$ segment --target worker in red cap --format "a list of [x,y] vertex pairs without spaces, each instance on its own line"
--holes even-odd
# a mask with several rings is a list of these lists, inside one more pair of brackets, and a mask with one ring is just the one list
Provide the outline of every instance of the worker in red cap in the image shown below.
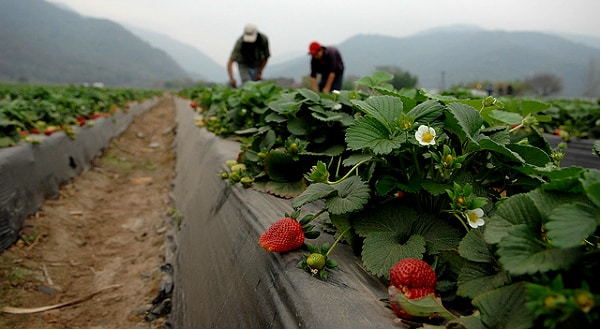
[[[309,46],[309,53],[312,57],[311,62],[311,72],[310,76],[311,88],[312,90],[326,93],[332,91],[341,90],[342,86],[344,68],[344,64],[340,53],[337,48],[330,46],[323,46],[318,42],[314,41]],[[321,75],[319,85],[317,83],[317,75]]]
[[227,63],[227,71],[231,86],[236,88],[236,81],[233,74],[233,62],[237,63],[242,84],[248,81],[258,81],[262,79],[262,73],[270,56],[268,39],[266,35],[258,31],[255,24],[249,23],[244,28],[244,33],[237,40]]

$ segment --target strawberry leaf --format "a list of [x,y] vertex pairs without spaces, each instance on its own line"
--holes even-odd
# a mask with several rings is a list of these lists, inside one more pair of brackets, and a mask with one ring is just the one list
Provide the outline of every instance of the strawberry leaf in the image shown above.
[[301,180],[302,181],[285,182],[267,181],[263,182],[255,181],[253,185],[255,189],[264,191],[267,193],[287,199],[295,197],[302,193],[305,188],[305,183]]
[[467,234],[461,241],[458,248],[458,251],[460,255],[470,261],[477,262],[485,263],[489,263],[494,262],[495,258],[494,254],[486,243],[483,237],[483,231],[479,229],[477,230],[470,230]]
[[464,297],[473,298],[482,293],[495,289],[511,282],[511,278],[508,272],[504,271],[499,271],[490,263],[469,262],[464,265],[458,278],[457,287],[457,295]]
[[442,250],[456,247],[462,237],[462,233],[447,222],[429,214],[417,214],[415,210],[404,206],[387,204],[378,208],[366,210],[357,214],[353,217],[356,233],[365,238],[363,245],[363,263],[369,271],[388,278],[390,268],[401,259],[410,257],[421,259],[425,253],[436,254]]
[[550,221],[546,223],[547,235],[551,241],[553,246],[564,248],[569,248],[578,246],[591,235],[595,233],[595,231],[599,226],[599,215],[598,210],[588,205],[580,203],[562,205],[554,209],[550,217]]
[[462,140],[469,139],[474,142],[483,123],[482,118],[478,111],[472,107],[461,103],[451,103],[447,105],[450,114],[447,118],[446,123],[448,128],[453,128],[454,133],[461,137]]
[[441,299],[432,294],[416,299],[408,299],[405,295],[400,293],[394,286],[390,286],[388,290],[391,303],[394,303],[401,306],[404,311],[409,314],[416,317],[436,317],[452,320],[457,318],[443,306]]
[[346,132],[346,140],[349,150],[355,150],[370,149],[376,154],[388,154],[393,150],[399,148],[406,140],[405,135],[395,136],[391,136],[391,133],[387,127],[376,119],[372,117],[360,117],[353,122],[348,128]]
[[342,214],[361,210],[368,201],[370,197],[370,190],[368,185],[364,182],[363,182],[359,176],[353,176],[332,186],[337,191],[336,195],[332,194],[327,197],[325,202],[328,210],[331,214]]
[[491,291],[490,291],[476,297],[473,301],[474,306],[478,308],[482,322],[486,328],[509,329],[507,328],[516,329],[529,328],[533,327],[531,311],[526,304],[526,295],[523,281]]
[[325,198],[330,195],[336,193],[336,189],[332,186],[328,184],[319,182],[310,185],[298,196],[292,200],[292,205],[294,209],[299,208],[306,204],[316,201],[320,199]]
[[569,249],[549,248],[542,244],[537,239],[533,239],[534,235],[525,225],[515,225],[509,230],[507,235],[502,238],[498,245],[499,262],[502,264],[503,268],[507,270],[513,275],[533,274],[537,272],[544,272],[568,268],[573,263],[577,260],[581,253],[578,247]]

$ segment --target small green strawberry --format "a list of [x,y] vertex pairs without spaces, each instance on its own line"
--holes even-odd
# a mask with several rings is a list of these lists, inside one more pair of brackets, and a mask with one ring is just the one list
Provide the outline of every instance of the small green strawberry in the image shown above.
[[326,264],[326,256],[320,253],[311,253],[307,258],[306,262],[308,266],[309,267],[310,267],[312,271],[315,270],[319,271],[320,270],[324,268]]
[[269,227],[267,231],[263,234],[261,236],[259,240],[261,247],[269,252],[287,252],[301,247],[304,243],[305,235],[302,227],[298,221],[289,217],[284,217],[279,220]]

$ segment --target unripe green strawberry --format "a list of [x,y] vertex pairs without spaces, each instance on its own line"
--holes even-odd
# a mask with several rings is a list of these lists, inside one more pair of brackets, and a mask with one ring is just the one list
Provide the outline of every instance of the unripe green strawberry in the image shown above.
[[246,188],[251,187],[254,181],[254,179],[253,178],[246,176],[245,176],[240,179],[240,183]]
[[238,164],[235,164],[230,167],[232,172],[236,172],[243,173],[246,171],[246,167],[245,164],[240,163],[236,163]]
[[233,166],[239,163],[235,160],[226,160],[226,165],[229,166],[227,167],[231,169],[232,167]]
[[239,172],[232,172],[229,174],[229,178],[231,181],[236,183],[240,181],[241,178]]
[[318,253],[313,253],[308,256],[306,260],[307,264],[311,269],[315,269],[320,270],[324,268],[326,264],[326,258],[327,257],[322,254]]
[[298,152],[298,145],[296,143],[292,143],[288,148],[288,152],[292,154],[297,154]]
[[260,246],[269,252],[287,252],[301,247],[304,242],[305,235],[302,227],[298,221],[292,218],[286,217],[279,220],[271,226],[268,229],[259,239]]

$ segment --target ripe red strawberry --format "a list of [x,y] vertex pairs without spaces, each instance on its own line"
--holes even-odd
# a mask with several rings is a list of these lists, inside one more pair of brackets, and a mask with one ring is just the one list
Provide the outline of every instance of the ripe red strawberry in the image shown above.
[[101,117],[102,115],[101,113],[95,112],[96,113],[89,114],[88,117],[89,119],[94,120],[95,120]]
[[85,117],[83,116],[78,116],[76,119],[79,125],[80,126],[84,126],[86,122]]
[[52,135],[53,133],[59,130],[59,127],[53,126],[52,125],[45,128],[44,134],[48,136]]
[[299,222],[292,218],[286,217],[279,220],[269,227],[267,231],[260,237],[259,242],[262,248],[263,248],[269,252],[287,252],[298,248],[302,246],[305,237],[303,229]]
[[405,318],[411,318],[412,316],[404,310],[398,302],[397,294],[404,294],[407,299],[418,299],[430,294],[435,294],[436,274],[432,268],[427,263],[422,260],[414,258],[407,258],[400,261],[391,268],[390,273],[390,281],[389,296],[392,309],[398,315]]

